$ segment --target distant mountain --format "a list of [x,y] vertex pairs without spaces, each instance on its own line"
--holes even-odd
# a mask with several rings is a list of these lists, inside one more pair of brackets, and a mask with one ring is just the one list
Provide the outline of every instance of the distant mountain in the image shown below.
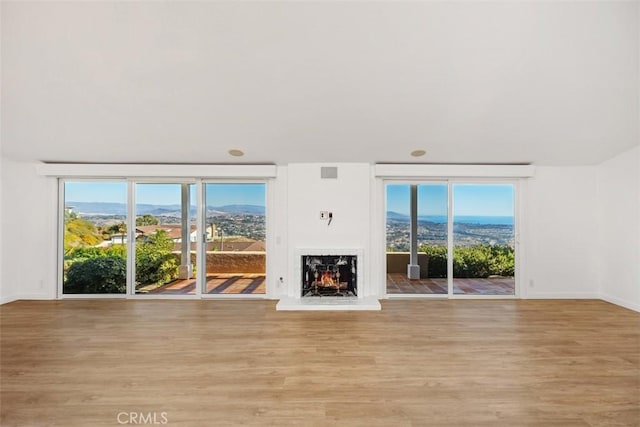
[[[181,207],[178,205],[157,206],[153,205],[136,205],[136,214],[149,214],[155,216],[181,216]],[[196,212],[195,207],[192,206],[191,209],[190,214],[195,214]]]
[[64,204],[67,207],[73,208],[73,211],[82,214],[92,214],[96,215],[100,214],[109,215],[126,215],[126,204],[120,203],[87,202],[81,202],[69,201]]
[[387,211],[386,215],[387,219],[396,220],[408,220],[410,219],[409,215],[407,215],[392,211]]
[[229,214],[242,214],[265,215],[265,206],[253,205],[233,204],[235,205],[228,205],[216,207],[207,207],[207,209],[211,209],[215,210]]
[[[513,216],[454,216],[454,222],[456,225],[467,224],[490,225],[503,226],[513,226],[514,220]],[[448,220],[447,215],[418,215],[418,224],[446,224]],[[410,222],[410,216],[391,211],[387,211],[387,219],[393,221],[397,221]]]
[[218,210],[215,208],[211,207],[207,207],[206,211],[206,215],[207,217],[216,216],[221,216],[228,215],[228,213],[223,211]]
[[[73,211],[87,215],[127,215],[126,204],[122,203],[96,202],[78,202],[70,201],[65,204],[68,207],[73,207]],[[216,207],[207,206],[207,216],[251,214],[252,215],[265,215],[265,207],[256,205],[244,205],[236,204]],[[169,205],[136,204],[136,214],[141,215],[148,214],[156,216],[166,216],[177,217],[181,216],[181,206],[177,204]],[[191,205],[190,210],[190,215],[196,215],[196,207]]]

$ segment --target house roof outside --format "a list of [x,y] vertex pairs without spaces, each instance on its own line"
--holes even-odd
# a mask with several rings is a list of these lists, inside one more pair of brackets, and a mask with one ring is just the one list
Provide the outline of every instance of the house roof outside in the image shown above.
[[[182,227],[178,224],[167,224],[163,225],[156,225],[136,226],[136,233],[138,234],[138,238],[151,235],[156,233],[161,230],[167,233],[174,241],[182,239]],[[194,232],[197,228],[194,224],[190,228],[190,233]]]
[[[211,242],[207,242],[207,250],[223,251],[230,251],[234,252],[241,251],[251,251],[262,252],[266,251],[266,245],[264,241],[259,241],[243,237],[229,237],[222,240],[218,240]],[[140,239],[154,234],[161,230],[167,233],[171,239],[177,242],[181,240],[182,236],[182,228],[177,224],[166,224],[162,225],[136,226],[137,238]],[[190,225],[190,233],[197,231],[196,225]]]

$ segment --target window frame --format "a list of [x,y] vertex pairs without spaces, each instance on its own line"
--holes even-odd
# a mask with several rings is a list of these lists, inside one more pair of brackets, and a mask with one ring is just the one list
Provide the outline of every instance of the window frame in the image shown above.
[[[222,177],[181,177],[173,176],[163,177],[83,176],[72,174],[57,177],[57,239],[56,246],[57,272],[56,299],[63,299],[222,299],[226,298],[247,299],[272,299],[278,292],[268,283],[274,268],[273,254],[275,238],[273,234],[275,220],[270,214],[275,194],[274,177],[269,172],[260,178],[244,172],[245,168],[241,166],[237,177],[225,172]],[[127,279],[125,293],[93,294],[64,294],[64,230],[65,184],[70,182],[116,182],[126,184],[127,213],[126,217],[127,231]],[[135,273],[135,184],[196,184],[196,222],[198,229],[196,256],[196,292],[191,295],[158,295],[136,294],[134,289]],[[265,184],[265,227],[266,245],[265,294],[207,294],[202,292],[205,282],[201,275],[206,272],[206,261],[203,243],[203,234],[205,218],[204,195],[205,185],[211,183],[242,184]],[[57,165],[44,165],[51,166],[53,172],[58,172]],[[265,171],[271,170],[270,166],[262,166]]]
[[56,295],[58,299],[85,299],[89,298],[98,299],[110,299],[127,298],[130,286],[129,269],[129,264],[131,256],[129,245],[129,234],[128,211],[125,222],[127,225],[127,256],[126,261],[127,265],[126,286],[125,293],[86,294],[64,294],[64,238],[65,230],[64,213],[66,197],[65,190],[66,183],[84,182],[99,183],[97,182],[114,183],[124,183],[126,187],[127,212],[129,209],[129,199],[130,187],[128,181],[123,178],[117,178],[105,177],[103,178],[59,178],[58,181],[57,238],[57,290]]

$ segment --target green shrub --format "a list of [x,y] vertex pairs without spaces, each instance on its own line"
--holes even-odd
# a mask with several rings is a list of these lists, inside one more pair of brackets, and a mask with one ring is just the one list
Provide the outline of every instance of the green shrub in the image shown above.
[[[126,285],[126,277],[123,272],[122,281],[112,281],[111,273],[115,274],[116,268],[112,261],[100,262],[104,260],[118,259],[126,272],[127,245],[114,245],[110,247],[80,247],[74,248],[65,255],[64,265],[66,273],[65,292],[70,293],[95,293],[124,292]],[[136,285],[156,284],[161,285],[176,279],[178,272],[178,260],[172,252],[173,248],[173,242],[166,232],[160,230],[155,234],[136,244]],[[110,283],[118,283],[116,291]],[[80,276],[86,274],[86,280]]]
[[492,274],[490,271],[491,257],[491,252],[490,247],[482,245],[466,247],[459,247],[454,249],[454,277],[463,278],[473,277],[478,278],[485,278]]
[[136,218],[136,226],[157,225],[160,223],[159,219],[156,217],[152,215],[148,214],[143,215]]
[[[475,246],[459,247],[454,248],[453,261],[454,259],[454,277],[459,278],[486,278],[493,275],[511,277],[514,275],[515,263],[515,257],[514,250],[508,246],[473,245]],[[428,273],[429,277],[434,278],[442,278],[447,277],[447,248],[443,246],[432,246],[425,244],[420,247],[419,251],[427,254],[429,258]]]
[[71,264],[66,274],[66,280],[64,284],[65,289],[65,293],[124,293],[126,289],[126,261],[120,257],[96,257],[81,261],[77,261]]
[[492,246],[491,270],[493,275],[497,275],[511,277],[515,275],[515,254],[513,249],[508,246]]
[[84,260],[101,257],[118,257],[126,259],[126,245],[114,245],[110,247],[79,247],[72,250],[65,255],[65,260]]
[[173,248],[173,242],[166,232],[159,230],[154,235],[150,236],[145,241],[136,243],[136,285],[156,284],[161,285],[176,279],[178,274],[178,261],[172,252]]
[[423,252],[427,254],[428,258],[428,277],[433,278],[447,278],[447,247],[443,246],[431,246],[426,244],[419,247],[419,252]]
[[77,217],[77,214],[70,213],[65,215],[64,234],[64,251],[67,253],[75,248],[82,247],[90,247],[96,245],[102,241],[102,235],[98,231],[93,223],[85,219]]

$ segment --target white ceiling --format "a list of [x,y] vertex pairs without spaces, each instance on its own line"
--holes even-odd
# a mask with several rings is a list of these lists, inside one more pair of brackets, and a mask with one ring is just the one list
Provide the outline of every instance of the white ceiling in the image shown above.
[[[640,142],[639,2],[264,2],[134,2],[2,3],[2,153],[7,157],[22,160],[94,162],[203,163],[252,162],[416,162],[408,153],[418,148],[428,151],[420,162],[467,163],[532,163],[550,165],[596,164]],[[239,159],[226,154],[233,147],[247,152]]]

